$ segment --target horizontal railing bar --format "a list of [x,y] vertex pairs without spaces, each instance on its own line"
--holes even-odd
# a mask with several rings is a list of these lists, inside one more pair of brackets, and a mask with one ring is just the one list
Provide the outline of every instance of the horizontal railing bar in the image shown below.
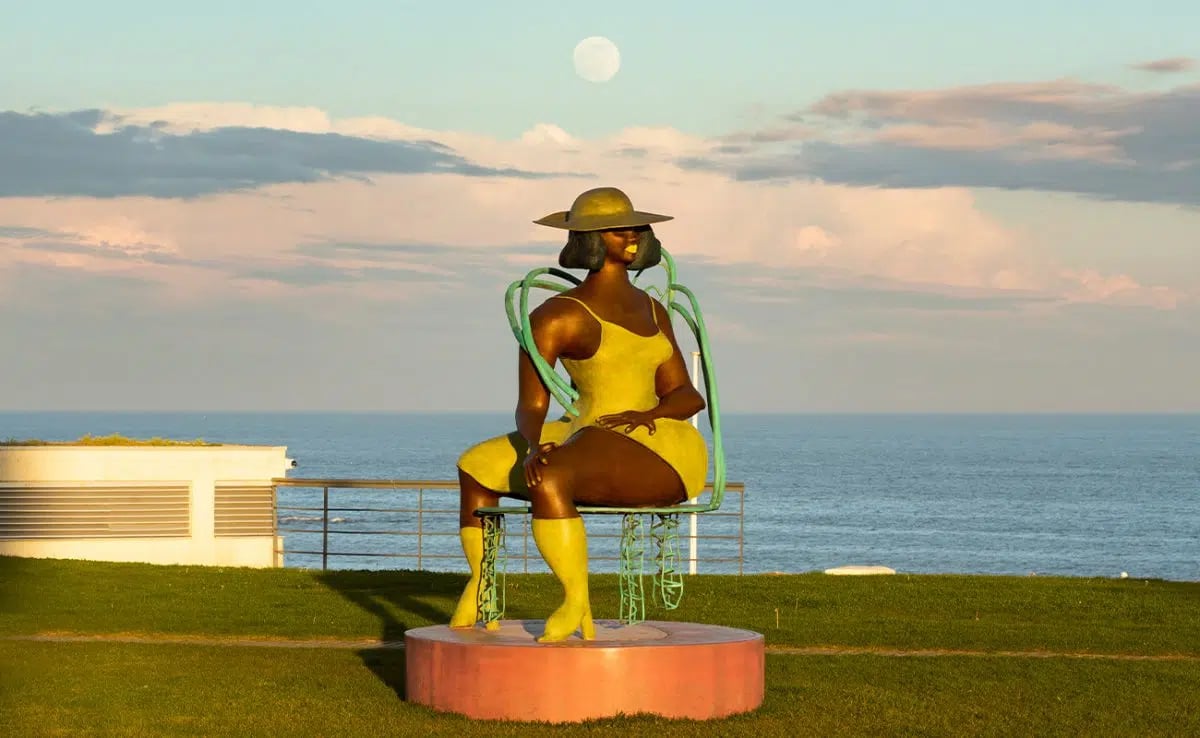
[[[328,551],[326,556],[394,558],[451,559],[457,560],[462,559],[462,554],[410,553],[382,553],[360,552]],[[738,561],[738,557],[714,557],[710,558],[698,557],[696,561],[700,563],[734,563]],[[511,555],[507,558],[510,562],[539,561],[541,557],[529,556]],[[288,552],[294,555],[306,555],[319,556],[323,553],[318,550],[295,550]],[[589,560],[598,561],[620,561],[620,556],[589,556]],[[688,557],[678,559],[678,563],[688,563],[694,559]],[[654,576],[656,572],[648,569],[643,576]]]
[[444,480],[417,480],[353,479],[291,478],[275,478],[271,482],[277,486],[293,487],[366,488],[391,489],[410,489],[415,491],[419,489],[457,489],[459,485],[458,481]]
[[[423,536],[428,534],[411,531],[389,531],[367,530],[337,530],[329,529],[329,535],[374,535],[397,536]],[[315,531],[286,531],[289,532],[310,532],[323,533],[322,529]]]
[[331,513],[338,512],[385,512],[394,513],[398,512],[411,513],[415,513],[422,512],[427,514],[433,512],[451,514],[449,513],[457,514],[460,512],[456,509],[434,510],[418,508],[370,508],[348,507],[337,507],[331,506],[327,508],[291,508],[277,507],[278,510],[294,510],[323,511],[327,510]]
[[[307,507],[291,507],[277,506],[276,509],[281,512],[323,512],[327,510],[330,513],[355,512],[415,513],[451,515],[457,515],[461,512],[457,509],[387,508],[348,508],[331,506],[327,508],[317,507],[313,508]],[[702,515],[706,518],[715,517],[741,517],[739,513],[725,512],[690,513],[685,511],[677,514],[681,515],[696,514]],[[530,511],[512,510],[505,514],[522,515],[527,515]]]
[[[453,499],[434,494],[422,499],[424,491],[453,493],[459,489],[458,480],[303,478],[273,478],[273,532],[291,543],[321,545],[321,549],[292,549],[285,543],[276,552],[296,559],[294,565],[327,568],[327,560],[345,561],[357,558],[416,560],[416,568],[423,569],[421,561],[462,561],[461,553],[443,543],[433,545],[447,554],[424,550],[419,541],[436,537],[444,541],[460,537],[456,525],[444,532],[428,529],[444,527],[446,520],[461,514],[459,507],[424,507],[426,501],[442,501],[443,505]],[[709,518],[718,531],[722,529],[715,518],[744,518],[744,482],[727,482],[726,492],[743,495],[724,510],[708,510],[712,502],[703,493],[713,491],[711,481],[697,499],[661,508],[589,508],[581,512],[596,516],[591,537],[612,554],[588,557],[609,570],[623,559],[611,546],[623,538],[616,514],[669,515],[679,520],[690,514]],[[267,517],[254,507],[264,499],[261,489],[235,485],[218,490],[216,513],[218,534],[233,535],[268,529]],[[538,573],[547,569],[540,554],[527,544],[531,534],[528,518],[532,511],[528,500],[506,496],[501,504],[514,519],[508,527],[507,538],[522,550],[505,553],[506,566]],[[690,555],[684,550],[671,558],[674,572],[685,573],[696,564],[726,566],[744,562],[740,550],[731,556]],[[407,540],[417,539],[416,552],[330,551],[333,536],[360,536],[341,543],[355,549],[363,544],[347,542],[390,538],[396,544],[363,545],[367,548],[408,548]],[[709,533],[692,535],[678,530],[673,535],[684,546],[702,541],[722,542],[711,546],[719,552],[744,540],[740,526],[734,534]],[[396,502],[398,498],[357,495],[342,490],[416,494],[417,499],[405,498],[412,507],[376,507],[371,504]],[[397,523],[416,525],[416,530],[377,529],[378,525],[393,525]],[[281,488],[306,491],[284,494],[285,500],[279,500]],[[654,534],[652,527],[642,537],[650,545]],[[292,527],[286,518],[299,518],[291,523],[309,527]],[[422,527],[421,518],[431,521]]]
[[[458,489],[460,483],[449,480],[402,480],[291,478],[276,478],[271,481],[275,486],[292,487],[382,489],[401,489],[415,491],[426,489]],[[741,482],[726,482],[725,491],[743,492],[745,484]],[[705,487],[705,491],[711,491],[711,482]]]
[[[348,551],[337,552],[331,551],[326,556],[349,556],[368,555],[381,557],[450,560],[463,563],[462,570],[466,572],[466,565],[461,553],[456,554],[423,553],[419,555],[415,553],[397,553],[393,554],[373,553],[359,553]],[[523,568],[536,565],[546,566],[544,560],[534,554],[528,557],[518,556],[509,556],[509,562]],[[702,556],[694,560],[699,564],[728,563],[737,564],[740,560],[736,557],[718,557],[706,558]],[[620,555],[605,555],[603,556],[589,556],[589,561],[598,562],[620,562]],[[305,551],[287,551],[289,555],[321,556],[321,550],[307,550]],[[687,567],[693,560],[689,558],[676,559],[676,570],[680,567]]]
[[[369,530],[365,531],[347,530],[337,530],[329,529],[327,535],[374,535],[420,537],[451,537],[458,538],[460,534],[456,533],[404,531],[383,531]],[[709,540],[738,540],[738,536],[728,535],[699,534],[693,537],[698,541]],[[327,532],[321,529],[303,529],[279,527],[277,531],[285,533],[298,533],[321,534]],[[622,538],[622,534],[594,533],[589,535],[589,539],[616,540]],[[693,536],[680,534],[677,539],[691,541]],[[509,533],[520,538],[520,533]]]
[[[327,508],[321,507],[293,506],[278,505],[276,509],[283,510],[310,511],[320,511],[324,510],[346,512],[360,511],[365,512],[418,512],[444,514],[459,514],[460,510],[456,508],[379,508],[339,507],[331,506]],[[685,508],[677,510],[673,510],[672,513],[681,515],[696,514],[712,517],[728,516],[739,517],[738,512],[700,511],[693,512]],[[532,511],[530,507],[506,507],[504,512],[516,515],[528,514]],[[632,514],[658,514],[646,512],[633,512]]]
[[[341,552],[329,551],[325,555],[329,557],[340,556],[347,557],[366,556],[384,558],[454,559],[458,560],[462,560],[462,554],[437,554],[423,553],[419,555],[415,553],[369,553]],[[321,556],[322,552],[318,550],[313,551],[289,551],[288,554],[299,555]]]

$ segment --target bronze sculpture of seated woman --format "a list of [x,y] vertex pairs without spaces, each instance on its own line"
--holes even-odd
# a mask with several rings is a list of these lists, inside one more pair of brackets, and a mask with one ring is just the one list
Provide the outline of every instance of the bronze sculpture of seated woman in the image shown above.
[[531,501],[533,539],[564,591],[563,603],[548,617],[541,641],[560,641],[579,630],[584,639],[595,638],[588,593],[586,528],[575,506],[652,507],[677,504],[702,493],[709,463],[705,439],[687,420],[705,408],[705,399],[692,385],[665,307],[631,282],[629,274],[658,264],[662,251],[650,225],[672,217],[637,211],[623,191],[606,186],[581,193],[569,210],[551,214],[534,222],[570,231],[558,259],[563,268],[588,270],[582,283],[545,301],[528,315],[538,352],[550,367],[560,360],[579,392],[577,417],[546,421],[551,395],[528,354],[520,350],[516,431],[482,441],[463,452],[458,461],[460,488],[460,536],[471,574],[451,619],[450,627],[472,627],[476,621],[483,541],[477,509],[496,505],[502,495]]

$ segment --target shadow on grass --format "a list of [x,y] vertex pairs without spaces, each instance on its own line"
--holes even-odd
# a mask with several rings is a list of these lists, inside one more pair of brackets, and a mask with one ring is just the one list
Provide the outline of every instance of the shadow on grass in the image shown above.
[[379,620],[379,639],[386,645],[380,647],[363,649],[357,652],[364,664],[402,700],[406,699],[404,649],[395,647],[403,644],[405,631],[417,627],[448,623],[451,615],[450,605],[456,601],[467,581],[466,575],[450,577],[445,574],[421,571],[325,571],[317,574],[315,579]]
[[406,701],[406,669],[405,650],[396,648],[373,648],[360,650],[356,652],[363,663],[375,676],[392,690],[400,700]]

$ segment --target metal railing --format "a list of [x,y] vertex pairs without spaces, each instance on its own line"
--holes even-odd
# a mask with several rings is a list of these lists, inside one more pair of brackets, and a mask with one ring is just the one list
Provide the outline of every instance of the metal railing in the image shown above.
[[[454,562],[443,570],[466,569],[458,534],[458,482],[441,480],[412,480],[279,478],[271,481],[276,488],[276,560],[289,567],[302,564],[286,562],[288,558],[308,557],[315,563],[319,556],[320,569],[328,569],[331,559],[359,562],[357,568],[378,568],[380,560],[403,559],[413,561],[417,570],[431,569],[434,562]],[[710,541],[715,549],[727,549],[726,555],[702,555],[697,544],[686,549],[690,553],[680,561],[689,563],[694,574],[699,564],[735,566],[739,576],[744,570],[744,483],[727,483],[725,492],[737,495],[736,508],[728,496],[722,510],[685,516],[699,519],[696,526],[680,536],[680,543]],[[521,563],[521,572],[548,571],[531,538],[530,515],[519,515],[509,524],[507,561]],[[590,562],[619,562],[617,543],[606,546],[600,541],[620,540],[620,516],[589,516],[589,534]],[[698,533],[700,528],[716,528],[716,532]],[[289,490],[283,500],[279,488]],[[605,570],[603,563],[595,570]]]

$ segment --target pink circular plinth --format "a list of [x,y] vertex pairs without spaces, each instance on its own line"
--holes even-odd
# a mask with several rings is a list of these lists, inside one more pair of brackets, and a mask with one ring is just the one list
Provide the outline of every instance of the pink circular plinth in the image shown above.
[[618,621],[596,621],[596,640],[582,641],[577,634],[553,645],[537,643],[545,622],[540,620],[504,620],[498,630],[457,630],[443,625],[412,629],[405,632],[407,700],[438,710],[480,719],[571,722],[623,714],[647,713],[672,718],[711,719],[754,710],[761,705],[764,694],[765,647],[763,635],[750,631],[705,624],[653,621],[623,627]]

